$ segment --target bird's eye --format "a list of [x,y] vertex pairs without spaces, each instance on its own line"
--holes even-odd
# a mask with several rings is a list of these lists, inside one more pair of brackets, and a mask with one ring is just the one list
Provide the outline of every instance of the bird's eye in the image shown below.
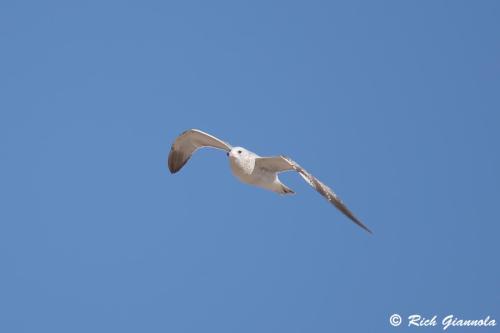
[[242,152],[242,150],[238,150],[238,153],[241,154]]

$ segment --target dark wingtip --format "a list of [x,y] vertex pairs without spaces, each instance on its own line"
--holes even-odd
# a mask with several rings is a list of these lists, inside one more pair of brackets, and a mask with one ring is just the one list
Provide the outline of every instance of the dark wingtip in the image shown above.
[[168,157],[168,165],[169,171],[173,174],[177,173],[186,163],[189,158],[185,159],[184,155],[181,153],[173,149],[171,149],[171,150]]
[[172,164],[170,158],[168,161],[168,168],[171,174],[176,174],[174,173],[178,172],[178,169],[175,169]]
[[177,170],[173,169],[169,164],[169,170],[171,174],[174,174],[178,172],[179,170],[178,168]]
[[366,231],[370,234],[373,235],[372,229],[371,231],[366,225],[365,225],[360,221],[359,220],[355,220],[356,224],[357,224]]
[[373,235],[373,232],[364,224],[359,220],[353,216],[352,217],[350,216],[351,219],[359,226],[370,234]]

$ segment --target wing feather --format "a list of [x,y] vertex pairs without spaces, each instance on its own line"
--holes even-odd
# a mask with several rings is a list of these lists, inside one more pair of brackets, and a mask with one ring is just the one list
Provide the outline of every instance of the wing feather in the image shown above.
[[347,207],[340,198],[336,195],[334,191],[315,177],[293,160],[285,156],[277,156],[273,157],[268,157],[258,158],[256,161],[256,165],[265,169],[275,172],[279,172],[291,170],[294,170],[299,173],[306,182],[351,220],[366,231],[372,234],[372,231],[357,218]]
[[232,147],[227,143],[209,134],[197,129],[191,129],[184,132],[177,137],[172,145],[168,158],[168,167],[171,173],[176,173],[184,166],[196,150],[203,147],[210,147],[226,151],[230,151]]

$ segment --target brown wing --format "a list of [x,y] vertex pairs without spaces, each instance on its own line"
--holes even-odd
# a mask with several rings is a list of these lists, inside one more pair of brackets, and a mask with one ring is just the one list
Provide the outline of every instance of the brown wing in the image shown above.
[[172,145],[168,158],[168,166],[171,173],[176,173],[182,168],[197,149],[204,147],[210,147],[220,149],[226,151],[231,151],[231,146],[225,142],[209,134],[197,129],[190,129],[178,136]]
[[256,167],[267,170],[271,172],[279,172],[291,170],[294,170],[294,166],[289,162],[292,161],[282,156],[275,156],[271,157],[259,157],[255,159],[255,163]]
[[315,189],[319,193],[324,197],[345,215],[352,220],[352,221],[365,230],[370,233],[373,232],[357,218],[347,207],[343,202],[333,191],[333,190],[319,180],[303,168],[297,163],[289,158],[284,156],[274,157],[273,165],[283,170],[281,171],[290,170],[283,163],[283,161],[287,161],[291,168],[299,173],[305,181]]

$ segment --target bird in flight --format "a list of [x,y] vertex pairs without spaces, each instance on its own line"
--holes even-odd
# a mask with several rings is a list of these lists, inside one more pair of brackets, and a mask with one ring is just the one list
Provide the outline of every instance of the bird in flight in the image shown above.
[[281,194],[292,194],[295,192],[281,182],[277,175],[281,172],[288,171],[296,171],[312,187],[338,209],[355,223],[371,234],[373,232],[359,220],[333,191],[294,161],[285,156],[262,157],[242,147],[234,147],[227,143],[209,134],[197,129],[191,129],[184,132],[177,137],[172,145],[168,158],[168,165],[169,169],[172,174],[178,172],[187,162],[195,151],[200,148],[209,147],[224,150],[229,158],[230,167],[234,176],[244,183],[266,189]]

